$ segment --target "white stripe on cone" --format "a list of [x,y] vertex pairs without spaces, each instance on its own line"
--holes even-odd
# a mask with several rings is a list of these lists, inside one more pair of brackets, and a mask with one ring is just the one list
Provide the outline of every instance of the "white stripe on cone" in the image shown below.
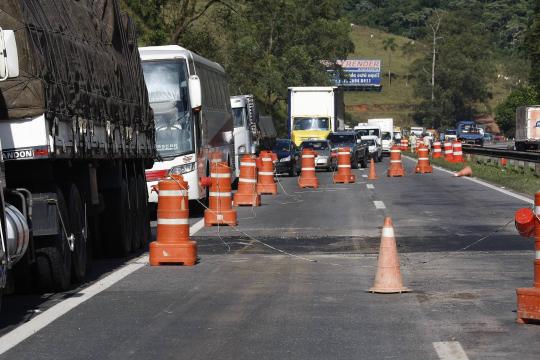
[[382,234],[383,237],[394,237],[394,229],[391,227],[383,227]]
[[254,179],[243,178],[239,178],[239,182],[246,183],[255,183],[258,182]]
[[189,224],[189,220],[186,218],[168,218],[166,219],[160,218],[157,220],[157,224],[160,225],[187,225]]
[[231,174],[229,173],[211,173],[211,177],[214,178],[230,178],[231,176]]
[[536,206],[535,209],[535,214],[540,216],[540,206]]
[[535,254],[535,258],[536,260],[540,260],[540,251],[536,251]]
[[229,196],[229,197],[231,196],[231,192],[210,192],[209,194],[210,196],[219,197],[225,197]]
[[401,163],[401,160],[390,160],[391,163]]
[[310,154],[306,155],[302,155],[302,158],[313,158],[316,156],[312,155],[308,155]]
[[303,168],[300,170],[305,171],[313,171],[316,169],[311,167],[310,167],[308,168]]
[[349,168],[352,166],[350,165],[338,165],[338,168]]
[[262,158],[262,161],[266,162],[270,162],[273,160],[270,158]]
[[256,167],[256,163],[254,162],[241,162],[240,164],[241,166]]
[[185,196],[187,195],[187,191],[185,190],[160,190],[159,192],[159,196],[166,197],[170,197]]
[[351,153],[349,152],[338,152],[339,155],[348,155]]
[[461,150],[460,152],[455,152],[452,154],[457,155],[462,155],[462,154]]
[[272,172],[266,172],[262,171],[257,173],[260,175],[267,176],[273,175],[272,176],[275,174]]
[[426,158],[418,158],[418,160],[422,161],[426,161],[430,159]]

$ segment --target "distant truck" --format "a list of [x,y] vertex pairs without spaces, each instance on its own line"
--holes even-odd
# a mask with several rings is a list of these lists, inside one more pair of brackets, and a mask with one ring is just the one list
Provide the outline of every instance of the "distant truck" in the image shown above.
[[125,255],[147,244],[150,237],[145,169],[151,167],[155,156],[154,123],[138,54],[135,25],[127,15],[122,13],[118,2],[67,1],[53,0],[38,1],[1,1],[0,9],[0,139],[2,151],[0,169],[0,296],[9,281],[10,289],[53,291],[62,291],[84,279],[93,251],[113,255]]
[[468,144],[473,144],[483,146],[484,139],[482,134],[479,128],[475,122],[471,120],[465,120],[463,121],[459,121],[456,126],[456,133],[457,139],[463,143]]
[[288,90],[288,127],[290,137],[298,147],[303,141],[310,140],[326,139],[331,132],[343,130],[345,126],[344,119],[345,109],[342,89],[335,87],[290,87]]
[[240,168],[239,164],[241,156],[245,154],[255,154],[262,150],[272,150],[275,144],[277,135],[271,116],[260,116],[255,100],[253,95],[238,95],[230,98],[234,122],[234,141],[236,160],[236,171],[238,177]]
[[382,150],[384,154],[390,154],[391,148],[393,146],[394,136],[394,123],[392,118],[378,118],[374,119],[368,119],[368,125],[379,125],[381,129],[381,136]]
[[410,130],[410,134],[414,134],[417,137],[419,137],[423,135],[425,131],[425,128],[423,127],[411,127]]
[[516,151],[540,151],[540,105],[535,106],[526,106],[518,107],[516,113],[516,123],[515,146]]

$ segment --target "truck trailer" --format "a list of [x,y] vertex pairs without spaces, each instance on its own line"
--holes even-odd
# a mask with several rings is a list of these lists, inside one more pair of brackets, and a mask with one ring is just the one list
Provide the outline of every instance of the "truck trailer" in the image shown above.
[[123,256],[147,243],[149,234],[145,169],[151,167],[155,154],[153,114],[149,104],[137,47],[135,25],[127,15],[121,12],[117,1],[93,0],[11,0],[0,3],[0,136],[2,155],[0,199],[1,203],[0,290],[37,289],[44,291],[64,291],[73,282],[83,281],[93,253]]
[[540,151],[540,105],[533,106],[526,106],[518,107],[516,113],[516,123],[515,146],[515,150],[520,151]]

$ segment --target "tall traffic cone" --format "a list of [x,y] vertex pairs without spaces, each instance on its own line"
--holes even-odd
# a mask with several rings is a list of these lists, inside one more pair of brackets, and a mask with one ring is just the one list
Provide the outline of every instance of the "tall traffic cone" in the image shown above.
[[189,238],[189,216],[188,193],[188,184],[183,179],[182,175],[173,175],[169,178],[163,179],[158,183],[157,235],[156,240],[150,244],[149,259],[150,265],[155,266],[168,263],[175,263],[190,266],[195,265],[197,258],[197,244]]
[[390,151],[390,166],[388,170],[387,175],[389,177],[401,177],[405,176],[405,171],[402,164],[401,157],[401,151],[399,146],[393,145]]
[[400,270],[399,257],[397,249],[392,221],[390,217],[386,217],[383,225],[378,262],[378,266],[374,284],[369,290],[369,292],[376,293],[399,293],[408,292],[411,290],[405,287],[404,287]]
[[376,174],[375,163],[373,157],[370,162],[370,167],[369,171],[368,180],[377,180],[378,178]]
[[277,161],[277,155],[270,151],[261,151],[258,159],[257,160],[259,171],[258,171],[257,194],[266,194],[277,195],[277,185],[274,179],[274,161]]
[[433,144],[433,150],[432,157],[433,159],[437,159],[442,157],[442,153],[441,142],[437,141],[436,140]]
[[317,189],[319,185],[315,170],[315,158],[318,153],[308,148],[303,148],[301,156],[301,173],[298,179],[298,183],[301,188],[313,188]]
[[209,195],[209,208],[205,210],[204,215],[205,226],[220,225],[237,225],[237,215],[236,210],[232,209],[231,176],[231,171],[229,166],[224,162],[216,162],[211,164],[211,183]]
[[245,205],[256,206],[260,206],[261,198],[257,191],[257,169],[255,157],[246,154],[241,158],[240,165],[240,174],[238,182],[238,189],[233,198],[234,204],[236,206]]
[[465,176],[468,177],[472,176],[472,170],[470,166],[466,166],[466,167],[459,171],[454,174],[454,177],[461,177]]
[[460,141],[456,141],[452,143],[453,154],[452,161],[450,162],[456,163],[460,163],[464,162],[463,158],[462,145]]
[[338,148],[338,171],[333,177],[333,183],[354,183],[356,179],[355,175],[351,173],[350,152],[351,152],[350,148],[346,147],[347,148]]
[[425,173],[432,173],[433,170],[431,165],[430,164],[428,155],[429,151],[429,150],[426,146],[422,144],[419,148],[418,151],[418,160],[415,172],[418,173],[424,174]]
[[453,158],[453,147],[452,142],[448,141],[444,142],[444,160],[449,161],[447,162],[452,162]]

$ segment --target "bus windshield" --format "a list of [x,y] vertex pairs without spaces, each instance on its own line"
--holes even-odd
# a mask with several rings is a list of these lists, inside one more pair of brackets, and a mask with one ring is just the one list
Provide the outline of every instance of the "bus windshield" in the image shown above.
[[294,126],[292,130],[329,130],[329,119],[321,117],[296,117],[293,121]]
[[187,81],[189,77],[185,60],[174,59],[176,60],[144,61],[142,65],[150,103],[154,112],[156,137],[156,148],[161,158],[171,158],[194,152],[193,119],[189,102],[189,93]]

